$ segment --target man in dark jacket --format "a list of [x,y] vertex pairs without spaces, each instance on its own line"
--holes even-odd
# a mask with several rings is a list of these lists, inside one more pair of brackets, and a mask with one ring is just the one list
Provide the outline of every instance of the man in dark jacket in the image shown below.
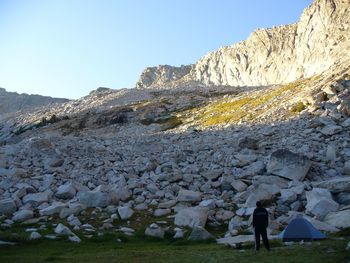
[[258,251],[260,247],[260,236],[261,236],[265,247],[269,252],[270,248],[268,239],[266,229],[268,226],[268,214],[267,209],[263,208],[262,204],[259,200],[256,204],[256,209],[254,210],[253,217],[253,224],[255,235],[255,250]]

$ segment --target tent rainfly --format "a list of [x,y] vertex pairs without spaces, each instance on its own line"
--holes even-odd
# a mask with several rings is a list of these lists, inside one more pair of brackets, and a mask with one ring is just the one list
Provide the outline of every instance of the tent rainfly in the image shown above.
[[310,222],[305,219],[301,217],[300,217],[293,219],[289,224],[279,235],[280,238],[282,238],[283,242],[296,241],[300,241],[302,240],[307,241],[325,239],[326,235],[322,233],[313,226]]

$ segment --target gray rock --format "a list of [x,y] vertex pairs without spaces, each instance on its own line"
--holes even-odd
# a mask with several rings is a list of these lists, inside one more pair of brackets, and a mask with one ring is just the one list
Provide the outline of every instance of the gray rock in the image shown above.
[[174,206],[176,204],[176,200],[170,200],[165,202],[159,203],[158,208],[162,208],[162,209],[166,208],[170,208]]
[[290,187],[288,186],[290,181],[284,178],[278,176],[274,176],[270,175],[271,176],[257,176],[253,177],[252,183],[254,186],[258,186],[262,184],[274,185],[278,187],[279,188],[286,188]]
[[259,160],[259,161],[254,162],[244,167],[244,168],[240,176],[238,177],[243,178],[250,178],[257,175],[261,174],[265,170],[265,166],[264,162],[263,162]]
[[231,184],[234,190],[238,191],[236,192],[241,192],[245,191],[248,186],[243,182],[240,180],[234,180]]
[[349,221],[350,215],[350,209],[346,209],[348,210],[344,210],[336,212],[332,212],[330,213],[326,216],[324,221],[329,224],[337,228],[346,228],[350,227],[350,219]]
[[47,191],[45,192],[28,194],[22,198],[24,204],[29,204],[33,206],[34,207],[36,207],[43,203],[48,202],[50,201],[52,194],[52,192],[51,191]]
[[29,237],[29,240],[36,240],[41,238],[42,237],[40,233],[34,231],[34,232],[31,233]]
[[245,207],[255,207],[257,201],[261,201],[263,200],[268,201],[273,199],[280,191],[280,190],[277,186],[268,184],[262,184],[258,186],[250,186],[247,191],[248,196],[245,203]]
[[209,209],[214,209],[216,206],[216,200],[212,199],[208,199],[210,200],[204,200],[199,203],[199,206],[206,207]]
[[327,148],[326,153],[326,157],[327,161],[335,161],[336,159],[336,151],[334,147],[330,145],[328,145]]
[[32,210],[22,209],[24,210],[20,210],[16,212],[12,218],[13,221],[18,222],[22,222],[27,220],[33,218],[34,214]]
[[232,211],[224,210],[220,210],[216,212],[215,217],[217,221],[226,221],[230,219],[234,216],[234,213]]
[[341,205],[350,205],[350,192],[342,192],[338,194],[337,194],[335,198],[336,202],[340,204]]
[[133,208],[138,211],[143,211],[148,209],[148,205],[146,203],[142,203],[137,205]]
[[339,204],[334,201],[331,194],[328,189],[317,188],[313,188],[313,190],[311,191],[307,191],[306,194],[307,201],[306,210],[316,216],[320,218],[322,218],[331,212],[337,211],[339,207]]
[[126,186],[122,187],[117,187],[112,189],[111,193],[114,198],[118,201],[125,201],[129,199],[132,195],[132,193],[128,187]]
[[281,195],[279,199],[284,203],[291,203],[297,200],[298,195],[302,194],[304,192],[304,188],[303,186],[301,187],[296,187],[288,189],[281,189]]
[[214,236],[210,233],[204,228],[200,226],[195,226],[192,230],[192,231],[188,239],[188,240],[193,241],[202,241],[212,239],[214,239]]
[[81,226],[82,224],[80,220],[75,216],[74,215],[70,215],[67,219],[69,225],[74,227],[77,226]]
[[238,154],[234,156],[239,162],[238,161],[238,166],[245,166],[254,162],[257,160],[257,156],[256,155],[242,154]]
[[292,180],[302,181],[305,177],[311,166],[311,161],[304,156],[299,155],[294,153],[287,150],[277,150],[271,154],[270,159],[267,165],[267,172],[276,175]]
[[165,234],[165,233],[164,229],[158,226],[158,225],[153,223],[148,227],[146,228],[145,233],[146,236],[154,237],[163,239]]
[[58,188],[56,194],[57,197],[63,199],[70,199],[74,197],[76,193],[76,189],[74,187],[71,183],[63,185],[62,185],[59,187]]
[[304,215],[304,218],[308,220],[315,228],[321,231],[332,232],[330,233],[335,233],[339,231],[339,229],[331,225],[324,222],[318,220],[314,218],[306,217]]
[[328,125],[324,127],[321,131],[322,134],[330,136],[338,133],[342,131],[343,129],[343,127],[342,126],[334,125]]
[[125,206],[123,207],[119,207],[118,209],[118,213],[120,217],[121,220],[126,220],[132,217],[133,213],[134,213],[132,209],[129,207]]
[[15,245],[16,243],[15,242],[11,242],[5,241],[0,240],[0,246],[5,245]]
[[258,140],[257,140],[249,137],[245,137],[240,139],[239,138],[238,145],[241,149],[245,148],[255,150],[259,149],[258,148]]
[[175,230],[175,233],[173,237],[175,239],[182,239],[184,236],[184,232],[181,228],[177,228],[177,227],[173,230]]
[[93,191],[79,192],[78,194],[78,198],[80,203],[87,206],[88,207],[107,207],[110,203],[110,196],[106,193],[99,190],[95,190]]
[[66,207],[66,204],[59,202],[55,202],[51,205],[39,211],[39,214],[42,216],[47,216],[55,214],[59,214],[62,210],[62,209]]
[[202,194],[199,192],[192,191],[183,189],[181,189],[178,194],[177,200],[181,202],[200,202]]
[[167,215],[171,213],[171,209],[156,209],[154,212],[154,216],[157,217],[161,217]]
[[350,127],[350,118],[347,118],[341,125],[344,127]]
[[300,201],[296,201],[294,202],[290,205],[290,209],[293,211],[299,211],[302,207],[302,205]]
[[325,188],[329,190],[329,191],[333,193],[350,192],[350,177],[338,177],[340,178],[335,178],[333,179],[315,183],[313,183],[314,187],[321,188]]
[[17,207],[15,201],[13,199],[7,198],[9,199],[4,199],[0,200],[0,215],[8,215],[14,213],[17,209]]
[[228,229],[231,233],[232,230],[237,230],[243,226],[246,226],[246,221],[245,223],[241,217],[234,216],[236,217],[233,217],[230,221],[228,225]]
[[[344,169],[343,170],[346,175],[350,175],[350,159],[348,162],[347,160],[344,164]],[[349,119],[350,121],[350,118]]]
[[60,215],[59,213],[60,218],[65,218],[71,215],[78,215],[81,211],[85,209],[86,207],[85,208],[82,204],[76,203],[78,204],[70,204],[69,207],[65,207],[61,210]]
[[81,243],[81,239],[77,236],[76,235],[72,235],[68,237],[69,240],[74,243]]
[[208,213],[209,211],[207,208],[198,206],[196,207],[190,207],[182,209],[176,214],[175,219],[175,225],[180,226],[190,226],[188,227],[200,226],[205,227],[206,222],[208,217]]
[[70,236],[75,234],[66,226],[60,223],[56,226],[56,227],[54,231],[57,234],[63,235],[67,235]]

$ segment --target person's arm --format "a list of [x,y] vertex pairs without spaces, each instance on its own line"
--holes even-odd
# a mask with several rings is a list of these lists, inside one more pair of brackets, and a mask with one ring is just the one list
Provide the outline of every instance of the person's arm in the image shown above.
[[256,212],[254,209],[253,216],[253,222],[252,223],[254,228],[256,225]]

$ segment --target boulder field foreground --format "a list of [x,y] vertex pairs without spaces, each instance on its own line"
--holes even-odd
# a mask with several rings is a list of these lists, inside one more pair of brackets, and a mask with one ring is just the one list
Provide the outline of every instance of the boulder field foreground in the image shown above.
[[[81,238],[105,232],[133,235],[141,230],[144,235],[164,239],[169,233],[175,239],[203,240],[217,238],[218,242],[233,245],[253,238],[241,233],[252,232],[251,217],[257,200],[264,202],[270,213],[269,233],[273,237],[296,216],[301,214],[320,230],[331,233],[350,227],[350,68],[349,57],[350,5],[348,1],[336,0],[317,0],[302,13],[299,23],[256,31],[245,41],[208,54],[195,64],[181,67],[162,66],[146,69],[142,74],[136,88],[119,90],[100,88],[75,101],[57,101],[53,104],[27,109],[15,107],[15,111],[0,115],[0,229],[10,229],[19,224],[35,226],[28,228],[28,239],[67,237],[72,242],[81,242]],[[208,229],[225,229],[225,234],[218,236]],[[13,105],[17,105],[16,96],[12,95]]]

